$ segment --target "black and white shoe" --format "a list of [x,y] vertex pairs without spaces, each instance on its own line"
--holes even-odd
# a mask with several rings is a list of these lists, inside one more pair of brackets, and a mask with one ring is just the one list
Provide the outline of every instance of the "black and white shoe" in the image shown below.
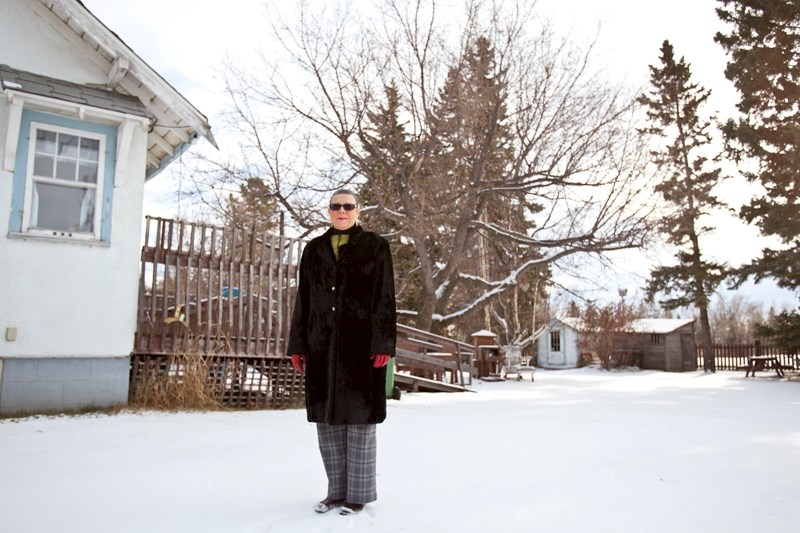
[[345,499],[337,499],[327,498],[315,504],[313,508],[315,512],[320,514],[325,513],[337,507],[341,506],[345,503]]
[[339,513],[341,515],[353,515],[357,514],[363,510],[366,504],[345,503]]

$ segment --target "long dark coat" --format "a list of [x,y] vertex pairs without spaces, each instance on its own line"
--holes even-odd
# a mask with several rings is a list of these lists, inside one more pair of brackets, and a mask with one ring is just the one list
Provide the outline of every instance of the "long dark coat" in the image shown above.
[[306,407],[308,421],[334,424],[370,424],[382,422],[386,417],[385,368],[374,368],[370,356],[380,354],[395,355],[396,331],[396,315],[393,266],[388,242],[381,236],[357,226],[350,233],[348,242],[340,247],[338,263],[335,258],[331,242],[332,229],[310,241],[305,248],[301,258],[299,280],[287,352],[306,355]]

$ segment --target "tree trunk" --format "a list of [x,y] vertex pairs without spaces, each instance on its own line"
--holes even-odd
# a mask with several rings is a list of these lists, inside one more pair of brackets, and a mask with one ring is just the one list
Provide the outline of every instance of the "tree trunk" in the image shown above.
[[700,314],[700,339],[703,350],[704,368],[705,371],[716,372],[715,360],[712,345],[710,331],[710,323],[707,305],[699,308]]

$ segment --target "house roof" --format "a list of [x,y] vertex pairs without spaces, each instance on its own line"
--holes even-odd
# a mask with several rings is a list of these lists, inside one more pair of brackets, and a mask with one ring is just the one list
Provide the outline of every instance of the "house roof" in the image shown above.
[[[85,86],[78,91],[84,96],[91,95],[93,103],[102,103],[99,94],[88,89],[98,89],[114,97],[103,105],[122,106],[124,101],[115,96],[127,96],[139,100],[151,122],[147,140],[146,179],[150,179],[183,153],[198,136],[207,139],[213,146],[217,146],[206,117],[133,51],[113,32],[91,13],[80,0],[32,0],[31,5],[91,62],[108,74],[104,87],[93,87]],[[66,94],[55,92],[48,96],[67,100],[79,97],[74,84],[70,87],[64,81],[61,88],[69,88]],[[48,91],[47,86],[37,90]]]
[[0,64],[0,79],[4,88],[89,106],[114,111],[119,113],[147,117],[147,113],[143,104],[136,98],[111,91],[90,87],[15,69],[7,65]]

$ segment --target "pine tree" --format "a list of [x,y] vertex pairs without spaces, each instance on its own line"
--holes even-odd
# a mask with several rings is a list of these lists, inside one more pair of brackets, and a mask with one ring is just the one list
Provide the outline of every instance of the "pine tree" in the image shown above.
[[[378,207],[365,213],[371,227],[389,235],[402,230],[403,237],[394,246],[396,270],[402,273],[399,300],[407,308],[432,309],[445,303],[458,307],[475,300],[487,290],[485,282],[509,271],[520,257],[533,257],[531,246],[487,236],[473,224],[476,219],[516,233],[525,232],[533,226],[528,215],[539,208],[519,191],[493,190],[492,183],[501,182],[513,155],[506,117],[504,73],[494,64],[494,51],[488,39],[479,36],[464,52],[463,57],[450,68],[431,113],[431,134],[415,138],[401,121],[402,111],[397,87],[392,84],[384,88],[385,100],[377,109],[367,112],[367,124],[358,137],[368,156],[363,161],[361,172],[368,178],[360,191],[365,203]],[[482,306],[483,313],[474,312],[459,319],[459,326],[468,333],[497,323],[504,334],[504,341],[531,333],[526,327],[534,318],[520,309],[519,301],[532,302],[542,284],[534,281],[547,273],[547,268],[523,273],[516,289],[496,298],[496,302]],[[415,166],[408,154],[425,152],[424,165]],[[414,214],[410,221],[406,213]]]
[[[705,354],[712,354],[710,324],[708,310],[710,297],[726,275],[725,265],[704,259],[699,238],[713,229],[701,225],[701,217],[720,204],[712,189],[723,179],[717,157],[709,159],[702,153],[709,151],[711,140],[711,121],[700,116],[699,111],[710,95],[710,91],[692,82],[690,68],[683,58],[676,60],[672,45],[665,40],[661,48],[660,66],[651,66],[651,87],[647,94],[641,96],[638,101],[647,107],[650,126],[641,131],[661,137],[666,141],[666,146],[652,152],[654,161],[666,174],[665,179],[654,188],[670,206],[661,220],[661,228],[669,243],[677,246],[676,265],[653,268],[646,290],[649,298],[663,292],[667,297],[659,302],[666,310],[693,305],[697,308],[700,316],[700,338]],[[715,371],[713,357],[705,356],[705,370]]]
[[259,178],[248,178],[245,182],[240,184],[238,195],[230,194],[224,203],[223,208],[224,217],[228,226],[256,233],[260,233],[277,230],[279,224],[280,212],[276,201],[263,180]]
[[[435,156],[442,173],[433,177],[438,194],[438,205],[454,206],[450,218],[449,248],[463,240],[465,253],[460,264],[451,265],[462,274],[442,292],[442,301],[459,306],[475,300],[486,288],[486,284],[513,269],[514,262],[523,257],[536,257],[536,251],[532,247],[498,237],[497,233],[489,234],[473,224],[475,220],[504,229],[510,234],[528,234],[534,227],[530,215],[540,208],[519,191],[506,191],[499,187],[495,189],[492,184],[503,182],[510,173],[509,169],[514,153],[508,121],[506,72],[496,64],[495,51],[488,37],[479,36],[470,45],[459,62],[450,68],[434,109]],[[473,331],[486,328],[498,331],[502,342],[511,342],[521,335],[533,318],[529,313],[520,313],[519,298],[531,303],[537,297],[535,280],[546,271],[532,271],[521,276],[515,290],[506,292],[483,307],[482,311],[459,319],[460,327]],[[523,285],[529,288],[520,297],[520,289]]]
[[[419,190],[419,185],[410,157],[412,140],[400,118],[402,112],[396,84],[392,82],[384,88],[385,102],[375,110],[367,112],[366,124],[359,137],[366,154],[361,171],[369,179],[359,188],[362,204],[374,207],[364,212],[363,217],[367,225],[373,230],[385,235],[394,236],[410,226],[399,213],[414,212],[415,208],[406,204],[412,197],[404,193],[410,189]],[[422,283],[412,239],[402,238],[391,238],[394,267],[398,275],[396,290],[398,305],[401,309],[418,309]],[[425,202],[420,197],[414,196],[413,200]],[[408,231],[415,232],[418,228],[414,227]]]
[[[800,161],[800,2],[781,0],[720,0],[722,7],[717,8],[718,17],[732,27],[729,33],[718,33],[714,39],[730,54],[725,76],[733,82],[740,95],[737,107],[742,116],[737,120],[729,120],[724,129],[731,154],[737,161],[752,157],[758,164],[758,169],[744,174],[749,180],[763,185],[765,193],[752,199],[741,211],[742,219],[757,225],[763,235],[778,237],[782,246],[763,249],[761,256],[739,270],[739,283],[752,276],[757,282],[766,277],[774,278],[779,286],[800,291]],[[761,331],[780,338],[790,338],[791,330],[800,331],[800,311],[782,312],[779,320],[773,321],[772,326]]]

